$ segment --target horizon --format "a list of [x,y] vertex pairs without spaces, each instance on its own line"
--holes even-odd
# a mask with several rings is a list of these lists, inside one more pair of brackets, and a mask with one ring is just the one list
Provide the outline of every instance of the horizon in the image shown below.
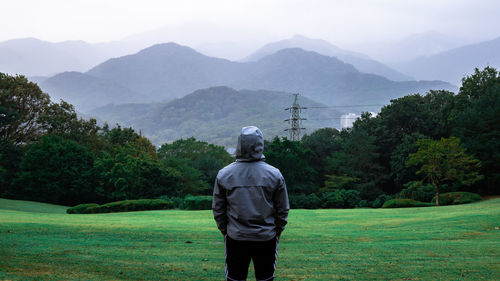
[[372,57],[387,44],[397,43],[417,36],[442,37],[451,47],[494,39],[500,35],[492,26],[500,26],[496,11],[500,10],[500,3],[492,0],[473,1],[420,1],[416,3],[401,3],[395,0],[358,1],[317,1],[311,2],[297,1],[240,1],[236,3],[224,0],[210,1],[165,1],[148,0],[144,2],[122,1],[117,5],[112,1],[75,1],[53,0],[46,1],[22,0],[3,4],[7,12],[0,20],[0,24],[10,27],[0,30],[0,42],[23,38],[33,38],[54,43],[69,41],[82,41],[92,44],[123,41],[143,48],[157,43],[172,42],[188,46],[205,54],[235,60],[240,59],[266,44],[300,35],[314,39],[321,39],[341,48],[366,53]]

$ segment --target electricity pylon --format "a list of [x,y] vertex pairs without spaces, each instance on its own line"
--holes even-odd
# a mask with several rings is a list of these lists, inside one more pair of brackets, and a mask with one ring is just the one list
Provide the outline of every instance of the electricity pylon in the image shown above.
[[298,95],[300,94],[293,94],[294,96],[294,101],[292,106],[284,109],[287,110],[291,113],[291,117],[288,119],[283,120],[288,122],[290,124],[290,128],[284,130],[288,131],[290,136],[290,140],[294,141],[298,141],[300,140],[301,130],[305,130],[305,128],[301,128],[301,126],[302,120],[306,120],[305,118],[301,118],[300,115],[302,109],[305,109],[305,107],[301,107],[298,102]]

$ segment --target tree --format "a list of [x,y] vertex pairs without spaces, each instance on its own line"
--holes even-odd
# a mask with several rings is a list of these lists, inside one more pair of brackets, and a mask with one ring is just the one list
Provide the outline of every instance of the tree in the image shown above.
[[310,135],[304,135],[301,140],[300,144],[303,149],[309,149],[313,152],[314,156],[310,160],[309,164],[312,168],[318,172],[318,179],[316,184],[321,185],[326,179],[326,160],[332,153],[341,149],[341,145],[339,139],[339,132],[337,129],[329,128],[323,128],[315,131]]
[[0,111],[1,115],[0,122],[0,138],[7,140],[14,144],[22,144],[29,143],[35,140],[43,134],[43,129],[40,125],[39,117],[50,103],[50,98],[48,94],[42,92],[40,88],[34,83],[29,81],[23,76],[10,76],[0,72]]
[[16,194],[24,199],[33,200],[66,205],[88,202],[94,199],[94,178],[92,172],[94,157],[92,153],[84,146],[70,140],[66,140],[59,136],[45,135],[38,142],[34,143],[29,147],[20,164],[20,171],[13,183],[16,188]]
[[285,179],[289,193],[303,193],[308,194],[316,192],[318,188],[315,184],[317,173],[309,164],[314,156],[313,152],[309,149],[302,149],[298,141],[291,141],[286,138],[279,139],[277,136],[270,142],[266,142],[265,147],[264,154],[268,163],[280,169]]
[[407,166],[420,166],[419,170],[416,173],[423,176],[422,180],[431,183],[435,189],[436,197],[436,205],[439,205],[439,195],[441,187],[445,184],[459,183],[463,185],[470,185],[482,179],[484,177],[478,173],[481,165],[479,160],[466,153],[466,149],[460,145],[460,140],[454,136],[447,139],[443,138],[437,141],[428,139],[420,139],[417,141],[418,151],[409,155],[409,159],[406,163]]
[[234,159],[224,148],[224,147],[197,140],[193,137],[190,138],[177,140],[170,144],[163,144],[158,150],[158,155],[161,159],[174,158],[187,160],[190,166],[202,172],[201,179],[211,186],[214,182],[219,170],[233,161]]
[[500,72],[493,68],[487,67],[481,71],[476,69],[474,74],[463,79],[463,83],[457,96],[457,107],[453,115],[453,124],[454,122],[453,134],[461,139],[465,147],[476,157],[482,162],[482,173],[485,178],[485,184],[478,188],[487,188],[483,192],[491,194],[498,194],[500,190],[500,129],[498,125],[500,122]]
[[379,157],[378,148],[375,144],[375,137],[369,135],[364,129],[353,129],[351,130],[343,130],[340,135],[342,146],[341,150],[332,154],[327,160],[328,175],[329,181],[325,183],[326,187],[330,186],[336,189],[338,185],[342,188],[352,188],[360,191],[362,196],[370,200],[374,199],[383,192],[380,189],[386,180],[384,169],[379,163]]

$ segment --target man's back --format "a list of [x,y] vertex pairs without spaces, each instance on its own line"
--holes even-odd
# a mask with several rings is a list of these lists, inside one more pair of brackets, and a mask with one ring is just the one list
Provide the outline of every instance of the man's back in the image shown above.
[[286,215],[288,212],[285,184],[282,176],[279,170],[268,164],[262,161],[255,161],[251,162],[243,161],[237,161],[227,166],[219,172],[216,184],[225,191],[225,199],[227,200],[226,211],[227,220],[228,224],[227,229],[227,234],[235,240],[266,241],[276,236],[276,228],[280,226],[279,233],[286,222]]
[[225,238],[226,246],[226,280],[246,280],[250,260],[254,261],[255,273],[257,280],[272,280],[274,276],[275,265],[279,238],[286,225],[289,208],[288,197],[285,182],[279,170],[264,162],[265,157],[263,155],[264,143],[263,136],[258,128],[252,126],[242,128],[238,141],[236,156],[236,161],[220,170],[215,181],[212,207],[215,220],[219,229]]

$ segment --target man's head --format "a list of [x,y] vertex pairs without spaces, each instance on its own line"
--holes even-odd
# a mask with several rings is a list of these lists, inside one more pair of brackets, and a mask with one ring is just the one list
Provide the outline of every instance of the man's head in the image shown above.
[[264,146],[264,140],[263,135],[259,128],[252,126],[242,127],[238,140],[237,148],[236,153],[236,158],[240,160],[247,161],[251,161],[260,160],[265,158],[263,154]]

